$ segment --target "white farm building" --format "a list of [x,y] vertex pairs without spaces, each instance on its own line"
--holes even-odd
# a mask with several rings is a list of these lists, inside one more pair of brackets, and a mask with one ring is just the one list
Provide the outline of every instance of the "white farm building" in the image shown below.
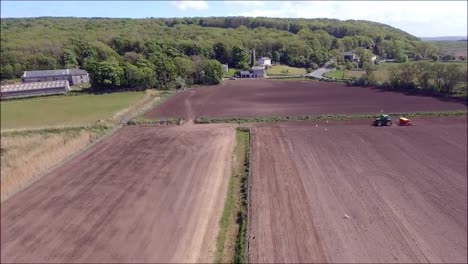
[[71,86],[80,84],[85,83],[89,83],[89,77],[88,73],[84,70],[78,69],[60,69],[56,70],[51,70],[29,71],[25,71],[21,78],[23,83],[36,82],[54,81],[61,80],[67,80]]
[[263,57],[258,60],[258,64],[262,66],[267,67],[271,66],[271,59],[267,57]]
[[0,88],[0,98],[3,99],[16,98],[23,97],[40,96],[44,95],[63,94],[67,93],[70,89],[68,80],[60,80],[56,81],[35,82],[27,83],[22,83],[3,85]]
[[85,70],[77,69],[60,69],[58,70],[25,71],[21,77],[22,83],[9,84],[1,86],[0,99],[35,96],[57,94],[63,94],[70,91],[70,86],[89,83],[89,75]]

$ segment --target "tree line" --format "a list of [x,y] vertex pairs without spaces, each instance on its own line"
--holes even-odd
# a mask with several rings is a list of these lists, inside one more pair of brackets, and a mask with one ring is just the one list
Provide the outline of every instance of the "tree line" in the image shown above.
[[409,91],[418,91],[431,94],[450,95],[455,93],[455,88],[460,84],[464,84],[465,94],[466,94],[467,73],[459,64],[423,61],[418,61],[416,62],[410,62],[392,65],[389,69],[390,75],[390,80],[382,83],[382,82],[377,81],[375,74],[375,67],[370,66],[366,68],[366,74],[362,77],[351,83],[355,85],[368,85],[388,89],[395,89]]
[[[387,25],[366,21],[343,21],[332,19],[295,19],[228,17],[211,17],[206,18],[128,19],[89,18],[48,18],[2,19],[1,27],[0,74],[1,79],[11,79],[20,77],[24,70],[39,70],[78,67],[88,69],[91,75],[100,81],[94,85],[107,86],[139,86],[155,85],[165,87],[177,87],[183,80],[186,84],[195,83],[216,83],[221,73],[214,73],[208,70],[214,68],[215,60],[232,68],[243,69],[249,67],[249,50],[255,49],[257,57],[270,57],[274,62],[296,67],[315,68],[322,65],[334,56],[340,57],[343,52],[360,48],[384,58],[428,58],[437,53],[437,49],[407,33]],[[200,70],[204,73],[195,72]]]

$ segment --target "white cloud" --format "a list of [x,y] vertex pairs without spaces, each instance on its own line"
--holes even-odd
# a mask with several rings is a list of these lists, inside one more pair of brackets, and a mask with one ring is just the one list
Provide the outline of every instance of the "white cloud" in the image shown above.
[[171,2],[175,7],[179,9],[184,11],[187,10],[201,10],[208,9],[208,3],[205,1],[174,1],[176,2]]
[[368,20],[391,25],[418,36],[455,35],[466,35],[467,29],[467,1],[313,1],[284,1],[282,2],[261,2],[266,4],[260,8],[255,8],[255,4],[249,2],[237,5],[237,10],[230,10],[233,15],[250,16],[282,17],[305,18],[335,18],[344,20],[348,19],[363,20]]
[[267,2],[263,1],[224,1],[224,4],[229,7],[261,7],[265,6]]

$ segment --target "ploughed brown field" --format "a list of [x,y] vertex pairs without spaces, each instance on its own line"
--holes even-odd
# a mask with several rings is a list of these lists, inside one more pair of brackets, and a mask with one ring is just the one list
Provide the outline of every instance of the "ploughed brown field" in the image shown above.
[[404,112],[466,110],[466,104],[453,101],[445,101],[432,97],[414,96],[362,87],[351,87],[344,84],[314,81],[288,81],[259,79],[257,80],[227,80],[224,84],[212,87],[202,87],[188,90],[172,97],[158,107],[146,113],[145,117],[150,119],[173,118],[195,119],[202,116],[207,117],[253,117],[309,115],[320,114],[377,113],[383,112]]
[[350,122],[316,123],[310,122],[255,125],[252,131],[249,220],[249,261],[254,263],[263,262],[287,262],[291,263],[316,262],[375,262],[422,262],[445,263],[467,262],[467,125],[466,118],[414,120],[415,126],[375,128],[361,122]]
[[1,207],[1,262],[32,262],[36,263],[55,262],[101,262],[114,263],[137,262],[212,262],[216,236],[231,170],[231,159],[235,135],[233,127],[221,126],[147,127],[125,127],[118,130],[114,135],[85,151],[77,157],[54,170],[33,185],[4,202]]

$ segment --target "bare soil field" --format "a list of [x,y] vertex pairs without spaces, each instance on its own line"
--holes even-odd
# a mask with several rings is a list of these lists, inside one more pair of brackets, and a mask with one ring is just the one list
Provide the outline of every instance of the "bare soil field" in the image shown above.
[[231,161],[235,135],[234,128],[224,125],[212,126],[142,127],[124,127],[108,138],[88,149],[74,159],[55,169],[34,184],[4,202],[1,207],[1,262],[33,262],[37,263],[52,262],[103,262],[112,263],[135,262],[212,262],[218,227],[231,170]]
[[395,126],[382,128],[370,127],[361,121],[351,122],[316,123],[308,122],[255,125],[252,129],[252,136],[249,219],[249,261],[253,263],[266,262],[286,262],[291,263],[318,262],[365,263],[404,262],[408,263],[423,262],[441,263],[467,262],[467,117],[461,118],[413,120],[417,125],[410,127],[399,127]]
[[344,84],[313,81],[250,80],[230,80],[219,86],[194,88],[178,94],[170,98],[162,104],[146,113],[145,118],[155,119],[164,118],[176,118],[195,119],[202,116],[207,117],[254,117],[277,116],[288,116],[324,114],[366,113],[395,112],[438,111],[465,110],[467,104],[430,97],[405,95],[401,93],[385,91],[361,87],[349,87]]

